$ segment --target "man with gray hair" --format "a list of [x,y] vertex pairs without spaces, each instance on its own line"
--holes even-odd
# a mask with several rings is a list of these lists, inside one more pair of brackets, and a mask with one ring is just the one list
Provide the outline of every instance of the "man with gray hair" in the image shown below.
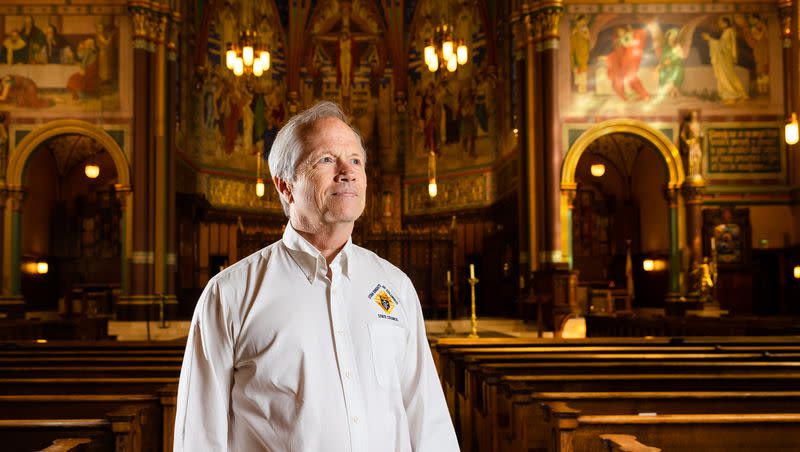
[[458,445],[428,345],[419,301],[412,283],[404,273],[380,257],[352,243],[351,236],[355,221],[363,212],[366,194],[366,154],[360,137],[336,103],[321,102],[294,117],[279,131],[271,150],[268,166],[288,220],[282,239],[213,276],[201,296],[192,321],[179,384],[174,439],[174,451],[364,451],[458,451]]

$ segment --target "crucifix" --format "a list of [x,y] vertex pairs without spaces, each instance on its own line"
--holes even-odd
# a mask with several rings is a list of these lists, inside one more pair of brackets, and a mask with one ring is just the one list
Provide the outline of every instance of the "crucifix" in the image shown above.
[[338,44],[338,68],[341,91],[342,102],[349,112],[350,108],[351,89],[354,66],[353,57],[353,48],[356,43],[361,42],[366,42],[377,41],[378,34],[357,32],[353,33],[350,28],[350,22],[352,3],[344,0],[341,4],[341,29],[336,33],[327,33],[314,36],[315,41],[330,42],[334,42]]

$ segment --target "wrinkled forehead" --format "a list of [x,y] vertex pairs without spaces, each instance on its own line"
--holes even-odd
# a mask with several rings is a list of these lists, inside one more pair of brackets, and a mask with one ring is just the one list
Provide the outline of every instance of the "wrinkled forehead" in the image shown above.
[[325,117],[317,120],[305,126],[301,132],[303,147],[303,158],[317,150],[327,149],[328,150],[336,150],[345,147],[354,147],[359,149],[365,158],[366,154],[360,138],[351,127],[338,118],[334,117]]

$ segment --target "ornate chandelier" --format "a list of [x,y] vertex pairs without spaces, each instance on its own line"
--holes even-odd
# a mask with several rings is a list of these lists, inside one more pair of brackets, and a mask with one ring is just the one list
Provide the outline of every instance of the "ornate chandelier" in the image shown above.
[[241,76],[245,74],[250,74],[259,77],[270,68],[270,55],[269,51],[262,47],[257,47],[257,35],[256,31],[246,30],[241,32],[238,44],[231,43],[227,43],[226,60],[226,67],[230,70],[237,76]]
[[449,72],[453,72],[457,70],[458,66],[466,64],[468,60],[468,49],[463,39],[455,41],[453,37],[453,27],[444,24],[435,28],[434,36],[430,39],[428,44],[424,50],[424,60],[430,72],[435,72],[445,66]]

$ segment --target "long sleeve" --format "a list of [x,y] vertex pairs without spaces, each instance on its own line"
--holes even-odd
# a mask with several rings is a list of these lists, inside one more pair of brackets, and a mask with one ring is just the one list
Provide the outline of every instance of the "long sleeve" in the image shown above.
[[412,303],[411,309],[416,309],[415,320],[407,342],[406,365],[401,376],[401,386],[409,427],[412,449],[417,452],[447,452],[460,450],[458,444],[452,422],[445,400],[441,384],[434,365],[427,338],[419,299],[411,282],[407,279],[404,299]]
[[223,302],[216,280],[211,280],[198,301],[191,325],[181,371],[177,400],[174,441],[174,452],[193,451],[220,451],[228,449],[230,396],[233,372],[233,339],[230,316]]

